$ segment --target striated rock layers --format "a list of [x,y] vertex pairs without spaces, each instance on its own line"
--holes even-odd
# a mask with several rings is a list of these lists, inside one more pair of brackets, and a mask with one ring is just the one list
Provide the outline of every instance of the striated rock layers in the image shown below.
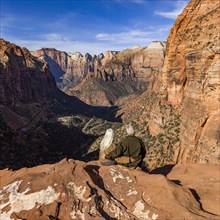
[[92,60],[92,56],[89,54],[85,54],[84,58],[80,53],[68,54],[67,53],[63,51],[59,51],[53,48],[44,48],[39,50],[35,51],[32,52],[33,55],[42,59],[43,59],[48,62],[51,71],[55,77],[56,81],[61,88],[70,87],[77,85],[84,78],[89,74],[94,65]]
[[54,78],[51,73],[48,67],[47,63],[43,62],[36,58],[32,56],[28,50],[24,48],[23,49],[0,38],[0,55],[1,59],[0,60],[0,104],[9,106],[13,106],[19,102],[27,102],[41,100],[54,94],[56,90],[56,84]]
[[216,161],[220,159],[220,78],[220,29],[218,24],[220,17],[220,2],[217,0],[195,0],[190,2],[181,15],[177,19],[168,39],[165,63],[164,63],[161,82],[166,88],[168,96],[168,101],[174,106],[178,106],[181,115],[180,134],[181,144],[179,148],[178,161],[186,162],[187,161],[201,162]]
[[[190,189],[176,184],[164,176],[159,174],[150,174],[137,170],[132,170],[119,166],[102,167],[95,161],[87,163],[65,159],[58,163],[53,165],[45,165],[32,168],[23,168],[17,171],[5,170],[0,171],[1,178],[0,187],[0,204],[1,209],[0,214],[0,219],[25,219],[29,220],[34,219],[63,219],[67,220],[76,219],[141,219],[155,220],[176,219],[190,219],[194,220],[209,219],[220,219],[216,213],[210,213],[210,209],[205,206],[203,211],[201,205],[195,198]],[[217,188],[215,192],[212,188],[212,196],[218,202],[214,204],[216,209],[220,206],[217,197],[219,192]],[[182,178],[186,183],[187,174],[184,175],[184,169],[179,169],[183,174]],[[219,186],[219,179],[211,179],[208,175],[206,179],[212,181],[216,180]],[[204,189],[208,186],[207,182],[203,179]],[[195,174],[201,170],[195,169],[190,168]],[[214,166],[210,168],[215,170],[219,168]],[[203,197],[207,194],[204,190]],[[193,192],[197,192],[194,187]]]
[[[211,1],[207,0],[192,0],[186,7],[181,15],[179,15],[170,33],[167,43],[166,55],[163,67],[152,87],[134,102],[124,106],[124,120],[133,122],[140,136],[148,140],[149,150],[155,156],[159,155],[156,163],[161,165],[168,162],[219,162],[220,158],[220,57],[220,42],[219,33],[220,31],[218,23],[220,18],[220,2],[216,0]],[[153,156],[152,158],[148,158],[151,162],[155,161]]]
[[[86,53],[84,57],[79,53],[69,54],[52,49],[43,49],[32,52],[36,56],[43,56],[48,62],[51,70],[57,79],[57,71],[60,78],[63,75],[61,84],[60,79],[56,81],[68,94],[75,95],[87,103],[95,105],[111,105],[115,103],[115,101],[122,97],[135,93],[144,92],[149,85],[149,83],[153,81],[154,77],[162,67],[164,61],[165,51],[165,42],[154,41],[146,48],[135,47],[131,49],[127,49],[120,52],[108,51],[104,54],[100,54],[93,57]],[[110,83],[104,83],[106,82],[112,82]]]

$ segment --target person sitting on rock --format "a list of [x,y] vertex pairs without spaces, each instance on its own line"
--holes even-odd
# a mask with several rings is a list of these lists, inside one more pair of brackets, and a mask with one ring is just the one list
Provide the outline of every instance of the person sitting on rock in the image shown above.
[[112,165],[116,164],[116,162],[115,160],[107,159],[106,160],[105,155],[109,153],[115,149],[116,147],[113,143],[114,133],[113,129],[109,128],[110,129],[107,129],[103,138],[100,144],[100,148],[99,159],[101,163],[101,165],[106,166]]
[[105,156],[116,149],[116,145],[113,143],[114,133],[113,129],[109,128],[110,129],[107,129],[103,138],[100,144],[100,147],[99,160],[102,166],[108,166],[118,164],[126,164],[130,162],[130,158],[127,156],[120,156],[114,159],[107,159]]
[[146,151],[144,143],[142,140],[134,135],[134,130],[132,126],[127,124],[126,129],[128,136],[124,139],[110,152],[105,155],[105,159],[113,161],[114,159],[117,163],[118,164],[123,165],[127,167],[131,167],[135,168],[137,167],[141,167],[144,158],[146,154]]

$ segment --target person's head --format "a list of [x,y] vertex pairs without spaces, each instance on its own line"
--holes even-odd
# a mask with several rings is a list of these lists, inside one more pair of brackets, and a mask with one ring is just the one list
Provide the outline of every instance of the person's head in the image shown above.
[[107,148],[112,144],[114,136],[114,132],[113,129],[109,128],[110,129],[107,129],[103,138],[100,145],[101,148]]
[[134,127],[133,129],[132,125],[128,124],[130,125],[126,125],[125,128],[128,135],[134,135],[135,131],[134,133]]

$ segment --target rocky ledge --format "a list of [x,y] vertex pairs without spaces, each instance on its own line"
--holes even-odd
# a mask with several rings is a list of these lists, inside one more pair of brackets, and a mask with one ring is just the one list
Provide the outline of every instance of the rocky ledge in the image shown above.
[[[139,170],[132,170],[119,166],[100,167],[97,161],[86,163],[79,161],[65,159],[58,163],[51,165],[44,165],[32,168],[25,168],[15,171],[5,169],[0,171],[1,176],[0,189],[0,219],[37,219],[39,220],[48,219],[138,219],[156,220],[163,219],[219,219],[219,202],[218,198],[219,192],[219,184],[218,165],[177,165],[173,168],[174,172],[171,171],[168,176],[159,174],[165,169],[159,169],[154,171],[150,174]],[[212,170],[212,176],[207,172],[201,172],[205,169],[206,171]],[[199,188],[197,193],[197,185],[203,185],[203,189]],[[200,203],[206,200],[203,205]],[[212,207],[207,205],[211,203]]]

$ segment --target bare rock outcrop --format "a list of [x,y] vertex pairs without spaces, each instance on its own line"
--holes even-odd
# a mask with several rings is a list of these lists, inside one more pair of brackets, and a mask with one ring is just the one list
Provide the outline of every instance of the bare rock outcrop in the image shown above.
[[128,49],[122,51],[118,53],[106,62],[103,67],[103,71],[106,72],[116,80],[123,81],[129,81],[136,80],[140,79],[144,81],[149,81],[145,78],[150,78],[153,73],[153,70],[158,70],[162,68],[164,60],[165,54],[165,49],[166,45],[165,42],[153,42],[148,46],[142,49],[141,47]]
[[97,161],[87,163],[65,159],[56,164],[39,166],[30,169],[24,168],[17,171],[5,170],[0,171],[1,178],[0,187],[0,204],[1,209],[0,214],[1,219],[66,219],[146,219],[150,220],[169,219],[218,219],[218,216],[203,211],[191,192],[187,187],[177,185],[162,175],[150,174],[137,170],[130,170],[120,166],[100,167]]
[[220,216],[220,203],[219,199],[220,191],[220,171],[219,173],[220,167],[218,164],[214,164],[208,163],[210,164],[181,164],[175,165],[171,172],[166,176],[171,180],[190,189],[191,191],[199,201],[203,210],[210,213]]
[[9,106],[13,106],[20,102],[24,102],[37,101],[53,96],[56,90],[56,84],[54,78],[49,69],[47,63],[44,62],[31,55],[29,51],[25,48],[21,49],[21,48],[2,39],[0,39],[0,57],[1,55],[0,64],[0,104]]

